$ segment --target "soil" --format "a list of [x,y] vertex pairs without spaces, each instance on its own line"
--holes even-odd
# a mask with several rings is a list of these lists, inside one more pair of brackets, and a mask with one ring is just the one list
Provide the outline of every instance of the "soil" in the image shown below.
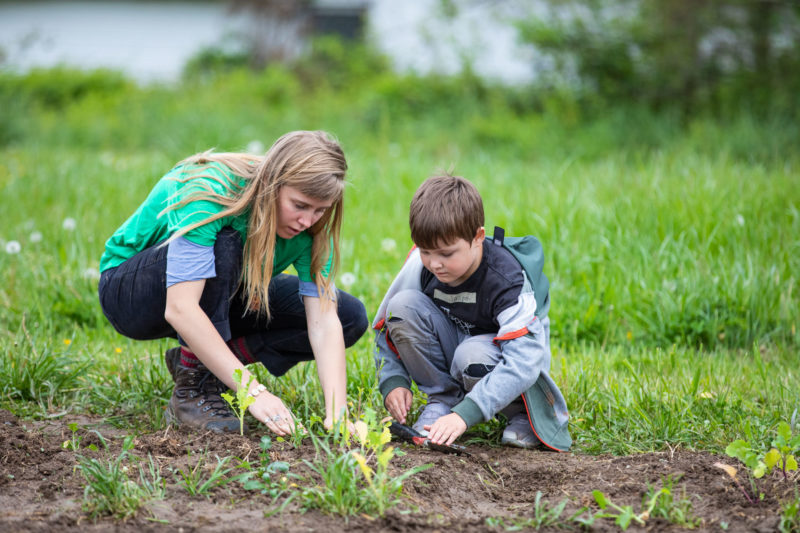
[[[124,432],[86,417],[43,422],[20,419],[0,409],[0,531],[234,531],[326,531],[384,532],[393,531],[503,531],[501,527],[487,523],[487,518],[503,518],[508,527],[514,518],[533,518],[537,490],[550,508],[566,499],[565,520],[585,505],[594,513],[599,512],[591,492],[598,489],[617,505],[630,505],[639,513],[648,485],[660,488],[667,475],[675,479],[674,492],[691,500],[693,514],[702,520],[696,531],[777,531],[779,522],[780,502],[792,497],[798,481],[785,481],[776,475],[760,484],[767,496],[755,505],[748,503],[738,487],[714,463],[734,464],[730,458],[707,453],[679,450],[622,457],[601,456],[470,445],[471,456],[458,456],[402,445],[405,455],[391,460],[398,473],[414,466],[430,463],[434,466],[405,480],[403,503],[389,510],[384,517],[326,515],[316,511],[302,512],[296,500],[271,517],[264,514],[282,504],[255,491],[247,491],[237,482],[213,489],[209,496],[191,496],[169,470],[193,467],[204,450],[209,458],[231,456],[258,460],[260,435],[243,436],[188,433],[172,428],[138,436],[131,454],[145,458],[149,453],[161,468],[166,484],[166,498],[146,505],[135,516],[124,521],[103,517],[92,520],[82,508],[86,482],[78,468],[78,455],[111,461],[120,454]],[[314,446],[306,439],[298,449],[285,442],[274,442],[270,459],[288,461],[291,471],[305,477],[308,485],[311,473],[301,460],[314,458]],[[633,524],[627,531],[677,531],[683,528],[662,518],[651,517],[643,527]],[[589,531],[619,531],[611,518],[596,518]],[[70,422],[79,425],[80,448],[76,452],[61,445],[72,437]],[[579,529],[578,523],[562,520],[561,527]],[[109,448],[104,448],[96,432],[101,433]],[[93,442],[100,450],[89,449]]]

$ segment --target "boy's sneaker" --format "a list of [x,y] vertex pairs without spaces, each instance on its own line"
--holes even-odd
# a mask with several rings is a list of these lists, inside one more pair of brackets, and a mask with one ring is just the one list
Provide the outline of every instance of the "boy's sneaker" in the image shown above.
[[511,418],[502,435],[502,443],[508,445],[523,448],[530,449],[538,447],[541,443],[534,433],[530,425],[527,414],[524,410],[522,412],[515,415]]
[[174,382],[176,378],[176,370],[180,364],[181,358],[181,347],[179,346],[167,350],[164,355],[166,366],[172,378]]
[[428,431],[424,429],[424,426],[432,424],[441,417],[451,413],[450,407],[443,403],[434,401],[428,403],[413,426],[413,429],[420,433],[421,435],[426,436],[428,435]]
[[[179,360],[171,369],[174,373],[175,386],[166,411],[166,416],[168,423],[179,426],[212,431],[218,433],[229,433],[240,432],[240,421],[220,395],[227,390],[226,386],[206,368],[202,365],[192,368],[182,366]],[[243,428],[244,433],[249,432],[246,422]],[[178,357],[180,357],[180,352],[178,347]]]

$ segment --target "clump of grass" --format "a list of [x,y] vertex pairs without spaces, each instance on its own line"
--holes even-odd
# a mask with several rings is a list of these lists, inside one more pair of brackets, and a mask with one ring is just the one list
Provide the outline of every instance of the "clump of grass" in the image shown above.
[[[161,476],[160,468],[149,455],[148,462],[145,468],[138,467],[138,459],[128,453],[134,446],[134,438],[129,436],[124,439],[121,454],[113,460],[105,461],[79,456],[78,468],[87,483],[84,490],[83,509],[93,518],[108,516],[124,520],[133,516],[149,501],[165,498],[165,483]],[[130,475],[131,467],[138,469],[138,480]]]
[[[173,469],[173,472],[180,485],[192,496],[208,496],[213,489],[225,485],[233,480],[227,475],[235,468],[227,466],[231,461],[232,457],[226,457],[222,458],[215,456],[216,464],[211,465],[208,461],[208,455],[205,451],[199,455],[196,463],[192,467],[186,466],[185,468]],[[191,451],[187,454],[191,457]]]
[[6,343],[3,355],[0,359],[0,392],[7,398],[35,402],[45,409],[51,408],[79,386],[81,376],[89,366],[90,362],[52,350],[52,344],[45,341],[36,342],[29,333],[23,318],[18,332],[13,342]]

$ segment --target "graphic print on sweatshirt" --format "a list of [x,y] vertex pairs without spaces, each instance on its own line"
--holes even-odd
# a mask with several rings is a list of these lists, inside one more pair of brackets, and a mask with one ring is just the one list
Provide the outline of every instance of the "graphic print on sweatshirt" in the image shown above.
[[490,239],[485,239],[483,246],[483,255],[478,269],[460,285],[452,287],[439,281],[432,272],[423,267],[421,274],[421,284],[422,290],[460,330],[471,336],[498,332],[500,327],[497,316],[504,310],[517,304],[523,285],[524,279],[521,266],[507,250],[494,244]]

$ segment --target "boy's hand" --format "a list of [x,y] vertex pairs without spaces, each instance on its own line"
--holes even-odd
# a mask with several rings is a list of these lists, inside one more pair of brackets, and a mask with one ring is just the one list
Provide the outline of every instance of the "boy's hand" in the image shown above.
[[424,429],[429,431],[428,438],[433,442],[437,444],[451,445],[454,441],[466,431],[467,427],[466,422],[456,413],[451,413],[438,419],[431,426],[424,426]]
[[405,424],[407,415],[412,405],[412,394],[410,390],[403,387],[397,387],[388,393],[384,401],[385,406],[393,418],[402,424]]

